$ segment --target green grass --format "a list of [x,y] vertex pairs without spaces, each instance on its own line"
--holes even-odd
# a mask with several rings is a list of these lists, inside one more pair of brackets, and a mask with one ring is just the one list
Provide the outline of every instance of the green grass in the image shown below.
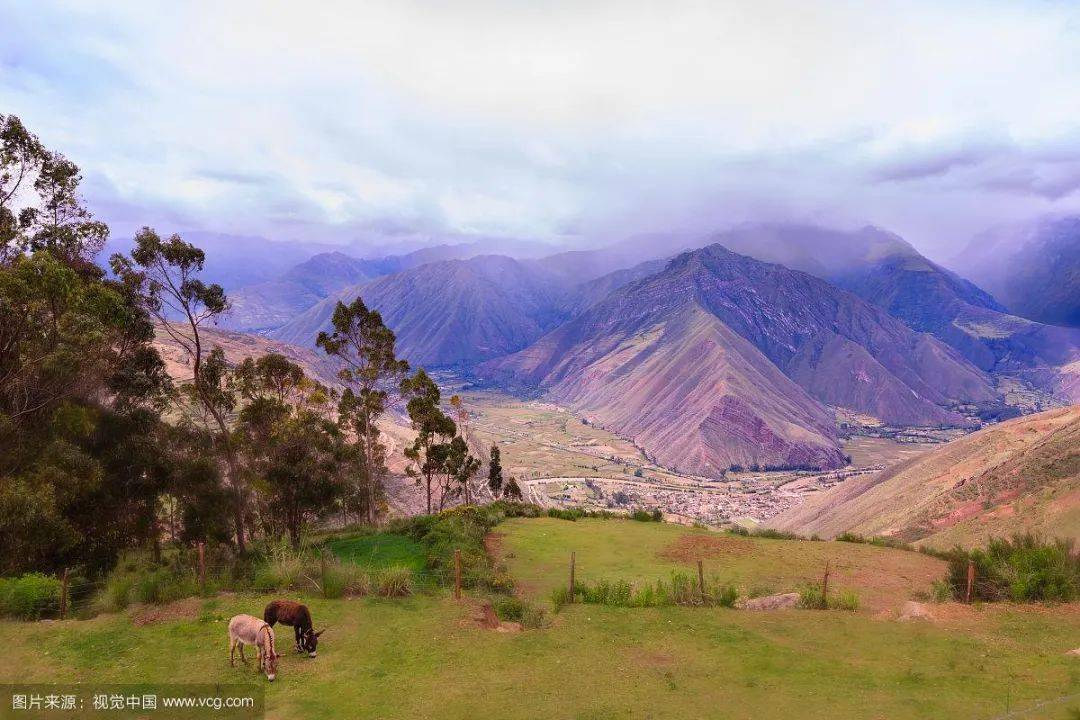
[[363,567],[376,568],[392,566],[404,566],[419,572],[425,568],[426,556],[424,547],[418,542],[403,535],[385,532],[379,532],[332,540],[326,546],[341,560],[351,562]]
[[[392,600],[329,600],[306,598],[318,625],[329,625],[316,660],[289,653],[280,660],[278,681],[267,686],[267,718],[604,718],[615,717],[986,718],[1048,698],[1080,692],[1080,678],[1075,659],[1063,655],[1068,638],[1080,634],[1080,620],[1075,613],[1056,617],[1032,610],[990,612],[976,623],[943,628],[883,621],[862,615],[808,611],[753,613],[727,609],[568,607],[548,629],[509,635],[480,629],[469,622],[474,608],[441,595]],[[6,640],[0,682],[69,681],[134,682],[259,682],[252,666],[229,668],[226,657],[226,622],[233,613],[259,611],[271,596],[242,595],[206,601],[195,617],[135,628],[126,614],[48,624],[0,623]]]
[[555,588],[568,586],[570,552],[576,553],[576,582],[581,583],[624,580],[636,584],[670,578],[673,571],[697,573],[697,559],[702,559],[706,578],[736,585],[744,596],[797,591],[806,583],[820,581],[828,561],[830,568],[830,589],[855,591],[867,612],[896,607],[917,594],[930,593],[933,582],[945,576],[946,562],[918,553],[889,548],[838,542],[817,542],[736,536],[670,524],[628,522],[623,520],[582,519],[574,522],[540,518],[507,520],[498,526],[505,561],[519,588],[530,596],[547,599]]
[[[456,603],[445,589],[403,598],[327,599],[305,595],[316,625],[327,628],[315,660],[289,652],[279,662],[277,682],[267,685],[267,718],[507,718],[807,718],[991,718],[1080,692],[1080,663],[1065,654],[1080,636],[1080,614],[1072,606],[934,605],[942,622],[900,623],[874,613],[803,610],[752,612],[725,608],[566,606],[542,629],[503,634],[477,626],[477,598]],[[573,522],[543,518],[507,521],[498,527],[505,561],[535,588],[564,581],[570,548],[577,552],[581,579],[658,578],[697,561],[670,555],[671,547],[694,548],[700,536],[716,539],[705,567],[745,585],[785,585],[815,574],[827,557],[836,569],[834,588],[853,587],[873,598],[870,585],[907,589],[891,578],[899,573],[943,568],[943,562],[914,553],[865,545],[731,537],[663,524],[583,519]],[[227,619],[238,612],[257,614],[274,595],[244,593],[191,602],[159,622],[137,626],[139,607],[89,620],[46,623],[0,622],[5,643],[0,682],[262,682],[251,666],[228,667],[226,641]],[[1063,718],[1074,701],[1048,706],[1024,717]],[[525,607],[503,603],[503,614],[525,613]],[[908,598],[893,595],[893,608]]]

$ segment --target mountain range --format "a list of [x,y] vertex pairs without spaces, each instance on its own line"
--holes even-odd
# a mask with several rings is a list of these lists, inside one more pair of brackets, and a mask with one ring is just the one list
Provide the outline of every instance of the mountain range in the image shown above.
[[478,373],[502,385],[536,390],[633,439],[662,465],[709,476],[732,465],[835,467],[843,463],[828,405],[843,406],[899,425],[961,425],[965,421],[948,404],[992,402],[995,396],[988,378],[952,349],[928,335],[917,333],[876,307],[809,274],[735,254],[718,244],[676,256],[661,272],[630,283],[521,352],[481,365]]
[[401,255],[361,259],[337,252],[317,254],[274,278],[232,292],[232,326],[256,330],[276,342],[311,348],[319,331],[326,330],[336,303],[362,296],[397,334],[399,354],[415,365],[454,369],[490,384],[550,398],[635,441],[655,462],[689,472],[713,476],[732,466],[835,467],[845,462],[835,430],[834,408],[844,408],[898,426],[965,426],[982,411],[991,416],[1021,395],[1044,407],[1053,395],[1065,401],[1080,399],[1080,330],[1051,326],[1008,313],[1005,305],[973,283],[922,256],[902,238],[875,227],[844,231],[797,225],[747,225],[697,240],[677,235],[642,236],[607,247],[529,257],[529,247],[510,248],[521,256],[484,253],[484,243],[442,245]]

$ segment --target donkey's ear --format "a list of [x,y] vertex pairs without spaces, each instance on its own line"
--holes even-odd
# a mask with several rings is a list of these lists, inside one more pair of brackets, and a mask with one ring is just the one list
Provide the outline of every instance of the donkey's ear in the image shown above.
[[317,637],[321,636],[325,631],[325,627],[324,629],[314,633],[314,636]]

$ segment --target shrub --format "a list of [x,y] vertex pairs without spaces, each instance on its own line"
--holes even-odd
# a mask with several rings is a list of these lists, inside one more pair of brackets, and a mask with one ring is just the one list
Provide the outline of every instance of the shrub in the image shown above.
[[97,609],[101,612],[118,612],[126,609],[131,601],[132,588],[135,582],[134,576],[127,574],[118,574],[114,573],[107,579],[104,587],[96,601]]
[[719,588],[714,600],[717,605],[724,607],[731,608],[735,606],[739,596],[739,591],[733,584],[728,584]]
[[550,622],[544,609],[531,604],[527,604],[524,609],[520,621],[524,629],[540,629],[549,626]]
[[949,553],[948,581],[954,597],[962,600],[966,593],[968,562],[973,562],[975,566],[974,598],[988,601],[1011,600],[1015,602],[1070,602],[1080,597],[1080,555],[1074,552],[1073,540],[1046,540],[1035,534],[1015,535],[1011,539],[999,538],[992,539],[985,549],[965,550],[958,548]]
[[830,593],[827,598],[823,597],[821,585],[807,584],[800,588],[799,593],[800,597],[798,606],[805,609],[815,609],[822,610],[826,609],[843,610],[854,612],[858,610],[860,603],[858,595],[852,590],[841,590]]
[[526,603],[519,598],[511,596],[503,596],[496,598],[493,602],[493,608],[496,615],[500,620],[504,621],[521,622],[526,608]]
[[929,600],[935,603],[942,603],[946,602],[952,598],[952,589],[948,581],[943,579],[940,579],[933,582],[929,593]]
[[413,591],[413,573],[410,568],[402,566],[392,566],[380,570],[374,580],[374,585],[378,594],[383,597],[401,597],[411,595]]
[[31,573],[18,577],[0,579],[0,614],[24,620],[35,620],[59,608],[60,583],[58,579],[39,573]]

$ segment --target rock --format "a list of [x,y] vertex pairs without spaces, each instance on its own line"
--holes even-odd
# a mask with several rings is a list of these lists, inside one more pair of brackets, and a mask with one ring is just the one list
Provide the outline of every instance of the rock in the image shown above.
[[799,602],[800,597],[798,593],[783,593],[744,600],[737,603],[737,607],[747,610],[761,611],[787,609],[797,607]]
[[933,621],[935,617],[926,604],[914,601],[906,601],[902,607],[899,618],[900,621],[922,620]]
[[1080,657],[1080,648],[1076,648],[1066,652],[1065,654],[1071,656]]

